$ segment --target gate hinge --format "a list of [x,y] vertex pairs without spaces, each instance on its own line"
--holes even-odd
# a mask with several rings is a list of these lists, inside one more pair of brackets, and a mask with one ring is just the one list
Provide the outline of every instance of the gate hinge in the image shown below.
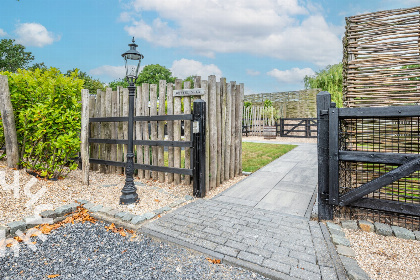
[[321,192],[320,197],[323,201],[329,201],[329,194],[327,193],[322,193]]

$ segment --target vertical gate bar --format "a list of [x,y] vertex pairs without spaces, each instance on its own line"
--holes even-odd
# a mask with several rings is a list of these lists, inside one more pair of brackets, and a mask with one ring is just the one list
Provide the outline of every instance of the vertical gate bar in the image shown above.
[[339,191],[339,165],[338,158],[339,142],[338,144],[339,138],[339,127],[338,110],[340,109],[334,108],[330,108],[329,113],[329,157],[330,155],[329,164],[329,202],[334,205],[338,205]]
[[198,122],[198,133],[194,133],[193,136],[194,147],[193,150],[194,157],[193,178],[193,192],[194,196],[199,197],[204,197],[206,193],[206,134],[205,136],[206,128],[206,101],[199,99],[194,101],[194,106],[193,110],[194,118],[194,122]]
[[331,95],[327,92],[324,91],[317,94],[317,131],[318,131],[317,135],[318,167],[318,218],[322,220],[331,220],[333,217],[333,207],[329,203],[328,199],[329,187],[329,118],[328,111],[331,105]]

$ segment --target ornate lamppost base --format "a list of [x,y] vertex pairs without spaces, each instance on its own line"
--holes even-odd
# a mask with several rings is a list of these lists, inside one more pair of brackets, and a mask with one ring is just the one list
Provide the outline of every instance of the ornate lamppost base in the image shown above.
[[126,205],[134,203],[138,203],[139,199],[138,198],[138,194],[136,193],[130,193],[128,194],[124,194],[120,196],[120,204]]

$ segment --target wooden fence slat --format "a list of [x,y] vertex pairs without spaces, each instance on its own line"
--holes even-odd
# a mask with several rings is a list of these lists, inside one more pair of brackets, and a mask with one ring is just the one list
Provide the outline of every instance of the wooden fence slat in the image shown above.
[[208,90],[208,81],[203,79],[202,83],[202,87],[204,90],[204,94],[202,98],[206,103],[207,108],[206,111],[206,194],[210,189],[210,145],[209,120],[209,114],[210,108],[208,104],[209,104]]
[[230,174],[230,166],[231,158],[230,160],[231,142],[231,120],[232,98],[232,88],[230,83],[227,84],[226,101],[226,112],[225,133],[225,168],[224,166],[225,174],[225,180],[231,179]]
[[[173,84],[169,83],[167,87],[167,114],[169,115],[173,115],[174,113],[173,100]],[[173,142],[174,138],[174,121],[168,121],[167,124],[168,140]],[[174,147],[168,147],[168,167],[174,167]],[[168,173],[168,183],[173,183],[174,179],[174,174],[172,173]]]
[[[142,91],[142,87],[141,86],[137,86],[136,99],[135,106],[136,110],[136,116],[142,116],[143,114],[142,99],[142,94],[141,96]],[[144,123],[142,122],[136,122],[135,126],[136,128],[136,140],[142,140],[143,138],[143,127]],[[142,164],[143,164],[143,146],[141,145],[137,145],[136,148],[137,159],[137,163]],[[140,169],[138,169],[138,175],[140,179],[144,179],[144,170]]]
[[[82,99],[81,122],[81,143],[80,147],[82,164],[82,183],[89,186],[89,171],[90,167],[89,162],[89,141],[88,143],[89,133],[89,90],[85,89],[82,89],[81,94]],[[3,108],[2,111],[3,113]]]
[[[150,87],[150,115],[152,116],[156,116],[157,114],[157,85],[155,84],[151,84]],[[151,125],[151,140],[157,140],[157,123],[156,121],[152,121],[150,125]],[[156,166],[158,162],[158,154],[157,147],[153,145],[152,150],[152,165]],[[157,171],[152,171],[152,178],[157,181],[158,177]]]
[[236,153],[235,149],[236,137],[236,120],[235,122],[236,114],[236,84],[235,80],[230,82],[231,88],[231,96],[232,94],[231,103],[232,101],[231,110],[231,124],[230,122],[231,128],[231,135],[230,166],[229,173],[230,178],[236,177],[235,176],[235,171]]
[[[241,120],[243,119],[243,115],[240,115],[239,118],[240,122],[239,127],[239,141],[238,145],[239,149],[239,158],[238,162],[239,168],[239,174],[237,175],[242,175],[242,125]],[[243,108],[244,104],[244,83],[240,83],[240,108]],[[239,111],[242,112],[242,110]]]
[[[179,147],[175,147],[174,150],[174,167],[176,168],[180,168],[181,166],[181,148]],[[180,141],[181,139],[181,121],[174,121],[174,141]],[[174,97],[174,115],[181,114],[181,97]],[[178,90],[182,89],[182,80],[180,79],[176,79],[175,84],[175,89]],[[179,174],[174,174],[174,181],[176,185],[180,184],[181,180],[181,175]]]
[[[144,116],[150,116],[149,103],[149,89],[150,87],[148,83],[143,83],[142,86],[142,94],[143,112]],[[144,155],[143,153],[144,164],[149,165],[150,165],[150,147],[148,146],[144,146]],[[148,140],[150,139],[149,132],[149,126],[148,122],[143,122],[143,140]],[[150,179],[150,173],[149,169],[144,171],[145,175],[145,179],[148,180]]]
[[209,123],[210,145],[210,175],[209,173],[210,179],[210,189],[214,189],[216,187],[217,175],[217,129],[216,104],[217,100],[216,95],[216,79],[215,75],[209,76],[208,85],[209,89],[208,94],[209,103],[208,101],[209,115]]
[[[116,118],[118,114],[117,109],[118,111],[117,104],[117,98],[118,96],[116,91],[112,91],[111,94],[111,116]],[[118,145],[115,144],[111,145],[110,156],[110,160],[112,161],[116,161],[117,159],[117,146]],[[117,139],[117,123],[113,122],[115,123],[110,123],[111,129],[111,139]],[[115,173],[116,171],[116,167],[114,166],[110,166],[109,168],[109,172],[111,173]]]
[[[105,117],[111,117],[112,115],[112,89],[110,88],[106,88],[105,94],[105,98],[104,109]],[[113,123],[107,122],[103,124],[104,129],[104,133],[103,138],[106,139],[111,139],[111,134],[112,134],[111,130],[112,124]],[[111,154],[111,150],[112,144],[105,144],[104,155],[104,159],[106,160],[110,160]],[[106,174],[111,172],[111,166],[106,166],[105,170]]]
[[[97,96],[95,95],[90,95],[89,100],[89,108],[90,106],[89,114],[89,118],[93,118],[95,115]],[[90,157],[93,158],[98,158],[97,144],[95,143],[91,143],[90,146]],[[90,133],[89,137],[92,138],[96,138],[97,130],[97,123],[94,123],[90,124]],[[95,171],[99,170],[98,169],[98,165],[96,164],[90,164],[90,170]]]
[[[128,109],[129,103],[129,92],[128,88],[123,88],[122,93],[122,116],[127,117],[128,115],[129,107]],[[128,138],[128,122],[123,122],[123,139],[127,140]],[[128,148],[127,145],[123,145],[123,161],[126,162],[126,157]]]
[[[117,88],[117,111],[118,117],[124,116],[123,115],[122,108],[123,102],[122,98],[123,92],[123,88],[119,86]],[[122,140],[123,138],[124,140],[124,123],[122,122],[118,122],[117,125],[117,138]],[[124,161],[124,145],[118,143],[117,148],[117,157],[118,161]],[[122,167],[117,167],[117,172],[121,175],[124,171]]]
[[[101,117],[105,117],[106,115],[106,111],[105,104],[106,97],[105,92],[99,90],[98,94],[101,96],[100,103],[101,101],[99,116]],[[99,159],[106,160],[105,145],[106,144],[99,144]],[[99,123],[100,127],[100,138],[104,138],[106,134],[106,124],[104,123]],[[99,168],[100,173],[106,173],[107,167],[106,165],[101,164]]]
[[242,130],[242,110],[243,106],[241,100],[241,86],[238,84],[236,87],[236,99],[235,120],[236,125],[235,136],[235,153],[236,151],[235,160],[235,170],[234,172],[235,176],[239,175],[243,172],[240,169],[240,160],[241,156],[240,153]]
[[[164,80],[160,80],[159,83],[159,115],[165,115],[165,109],[166,85],[166,81]],[[161,121],[158,124],[158,139],[161,140],[165,140],[164,130],[165,124],[165,122]],[[160,166],[164,166],[164,148],[165,147],[162,146],[158,147],[158,165]],[[165,173],[163,172],[159,172],[158,174],[159,182],[165,182]]]
[[221,117],[221,121],[220,119],[221,127],[221,144],[220,148],[221,152],[220,173],[220,183],[223,183],[225,180],[225,149],[226,141],[225,143],[226,127],[226,115],[227,111],[226,104],[226,93],[227,87],[226,82],[226,78],[221,78],[220,81],[220,89]]
[[[191,137],[191,133],[190,131],[191,125],[191,121],[184,120],[184,135],[185,141],[190,141]],[[188,96],[183,98],[184,106],[184,114],[191,114],[191,97]],[[190,169],[191,167],[191,152],[190,148],[185,147],[185,168]],[[184,180],[185,185],[190,185],[191,181],[191,177],[189,175],[185,175]],[[184,84],[184,89],[190,89],[191,85],[189,81],[185,81]]]
[[220,82],[216,82],[216,115],[217,135],[217,141],[216,145],[217,157],[216,181],[216,188],[220,186],[221,181],[221,177],[220,173],[221,169],[221,161],[222,157],[221,142],[221,91],[220,86],[221,86]]

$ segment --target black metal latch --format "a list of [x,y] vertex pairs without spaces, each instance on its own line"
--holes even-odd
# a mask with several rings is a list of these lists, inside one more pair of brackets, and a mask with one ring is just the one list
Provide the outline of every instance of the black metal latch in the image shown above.
[[330,110],[320,110],[320,114],[321,116],[326,115],[328,115],[329,111]]

